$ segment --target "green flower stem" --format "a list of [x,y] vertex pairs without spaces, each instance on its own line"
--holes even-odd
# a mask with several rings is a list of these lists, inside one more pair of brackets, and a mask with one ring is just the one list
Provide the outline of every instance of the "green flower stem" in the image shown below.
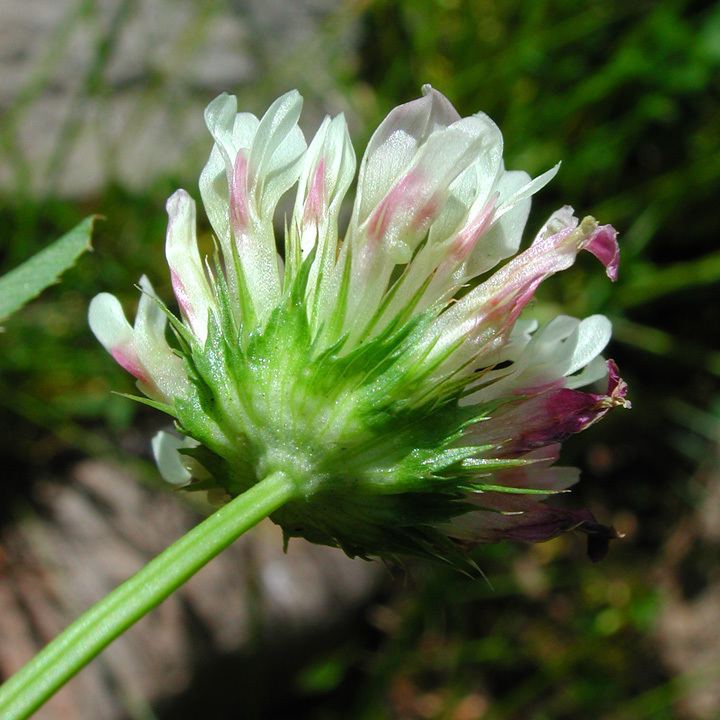
[[112,641],[159,604],[207,563],[247,530],[298,495],[297,485],[284,473],[278,472],[269,476],[218,510],[152,560],[138,572],[87,611],[49,644],[0,688],[0,717],[4,720],[21,720],[29,716]]

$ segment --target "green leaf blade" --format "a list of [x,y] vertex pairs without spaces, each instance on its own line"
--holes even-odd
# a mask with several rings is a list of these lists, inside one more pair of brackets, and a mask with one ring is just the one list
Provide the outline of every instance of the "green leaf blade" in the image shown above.
[[92,249],[91,238],[95,216],[90,216],[82,221],[73,229],[29,259],[0,278],[0,322],[5,320],[51,285],[58,281],[61,275],[72,266],[83,253]]

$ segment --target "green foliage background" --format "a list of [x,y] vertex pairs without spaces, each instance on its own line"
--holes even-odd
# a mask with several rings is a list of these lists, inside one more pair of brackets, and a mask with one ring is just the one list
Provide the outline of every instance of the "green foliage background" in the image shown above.
[[[506,166],[538,173],[563,159],[560,175],[535,201],[530,230],[562,203],[615,225],[621,232],[621,279],[613,288],[590,259],[548,284],[534,310],[538,315],[606,313],[614,322],[615,338],[611,350],[630,386],[634,411],[615,414],[568,445],[565,459],[584,468],[584,481],[574,497],[628,534],[600,567],[586,564],[578,541],[570,537],[530,549],[504,545],[482,550],[477,556],[493,587],[425,566],[413,568],[410,590],[399,580],[376,609],[332,645],[310,653],[304,666],[284,679],[296,718],[381,717],[655,720],[685,716],[682,699],[720,680],[720,667],[676,673],[660,662],[655,638],[657,618],[666,599],[657,579],[666,561],[672,529],[703,506],[709,481],[716,478],[720,416],[718,193],[720,165],[720,4],[682,0],[618,2],[448,0],[372,0],[340,4],[318,31],[317,43],[330,46],[331,71],[356,127],[357,150],[389,108],[416,95],[421,84],[430,81],[467,114],[482,109],[498,122],[506,139]],[[30,85],[0,121],[1,159],[17,173],[17,190],[1,200],[2,269],[6,271],[93,212],[108,218],[97,226],[94,255],[82,259],[57,287],[7,322],[0,355],[0,423],[15,430],[0,437],[6,473],[1,488],[3,513],[32,493],[32,479],[86,454],[123,457],[140,447],[138,467],[148,478],[153,472],[142,462],[146,428],[156,422],[151,414],[108,392],[131,386],[91,337],[85,322],[88,300],[99,290],[111,290],[132,304],[136,279],[147,270],[163,296],[171,297],[163,269],[164,199],[176,185],[194,183],[184,176],[167,178],[139,194],[114,185],[81,202],[28,195],[23,188],[24,165],[13,135],[36,89]],[[241,97],[256,113],[291,80],[310,98],[320,93],[312,81],[312,51],[304,58],[279,56],[265,65],[259,83],[240,88]],[[679,581],[688,601],[718,577],[716,547],[704,546],[682,567]],[[104,93],[103,72],[114,47],[110,35],[99,46],[84,92],[89,96]],[[277,710],[273,684],[267,677],[250,701],[249,712],[268,718]],[[354,55],[332,45],[350,23],[360,28],[360,47]]]

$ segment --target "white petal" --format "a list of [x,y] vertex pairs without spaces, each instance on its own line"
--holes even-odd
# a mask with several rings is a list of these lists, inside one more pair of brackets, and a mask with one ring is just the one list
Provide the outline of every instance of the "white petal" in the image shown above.
[[[480,402],[509,395],[515,392],[565,378],[565,386],[571,388],[581,387],[604,377],[607,373],[604,361],[598,356],[609,340],[611,327],[608,320],[602,316],[592,316],[582,321],[562,314],[536,332],[510,367],[484,377],[485,382],[496,381],[491,384],[484,384],[482,389],[467,398],[471,402]],[[573,374],[584,368],[582,372]]]
[[[316,156],[312,165],[313,169],[317,168],[318,161],[322,158],[325,168],[325,182],[328,200],[327,205],[335,212],[339,211],[339,206],[354,177],[356,164],[355,156],[344,115],[340,114],[324,125],[325,131],[314,149]],[[310,182],[312,178],[309,176],[300,183]],[[307,157],[309,161],[312,153],[308,150]],[[311,172],[309,164],[306,160],[307,171]],[[309,192],[310,185],[306,185]]]
[[574,209],[570,206],[566,205],[552,213],[540,230],[536,236],[534,242],[537,242],[556,233],[568,228],[574,228],[578,226],[579,222],[578,218],[574,214]]
[[152,439],[151,444],[154,458],[160,473],[164,480],[171,484],[178,486],[186,485],[193,478],[184,463],[183,457],[178,451],[179,449],[197,446],[196,442],[189,438],[181,438],[167,432],[159,431]]
[[538,330],[533,339],[533,352],[537,356],[541,356],[546,360],[553,362],[557,362],[559,358],[553,355],[564,341],[576,332],[581,322],[576,318],[565,315],[558,315],[543,327]]
[[297,124],[302,107],[302,98],[298,92],[293,90],[278,98],[270,107],[261,120],[254,136],[248,162],[249,190],[254,197],[257,211],[263,218],[271,215],[279,199],[297,179],[300,171],[299,162],[306,148],[305,139]]
[[[500,261],[516,253],[519,247],[531,207],[530,197],[517,201],[512,208],[502,213],[478,241],[468,261],[467,271],[468,277],[475,277],[491,269]],[[494,189],[499,193],[499,203],[503,203],[507,197],[511,196],[527,184],[530,178],[528,174],[522,171],[503,171]]]
[[611,338],[612,328],[610,321],[603,315],[594,315],[581,321],[577,330],[577,334],[572,352],[562,370],[564,375],[571,375],[587,365],[592,360],[600,354]]
[[259,124],[258,120],[252,113],[237,113],[237,100],[235,96],[223,93],[212,101],[205,110],[205,118],[206,124],[225,163],[225,171],[230,172],[234,164],[235,157],[240,149],[250,147],[256,134]]
[[502,171],[502,157],[503,139],[500,130],[488,116],[479,112],[474,117],[483,125],[482,142],[474,162],[451,183],[448,196],[442,211],[434,222],[430,232],[430,244],[444,241],[457,232],[483,210],[496,186]]
[[560,314],[535,333],[522,356],[518,360],[513,383],[518,387],[544,383],[558,379],[564,376],[576,344],[580,323],[578,319]]
[[459,120],[448,128],[441,129],[432,134],[418,150],[408,169],[388,191],[371,213],[362,227],[370,242],[387,253],[395,263],[405,263],[409,261],[418,243],[426,233],[429,225],[442,210],[451,185],[455,179],[474,162],[482,148],[488,125],[480,117],[470,117]]
[[559,170],[561,163],[557,163],[554,167],[525,184],[509,197],[504,200],[499,208],[498,217],[511,208],[517,203],[529,198],[548,184],[555,176]]
[[208,314],[215,304],[199,253],[196,235],[196,214],[194,200],[183,190],[178,190],[168,200],[166,206],[169,218],[166,243],[166,256],[171,272],[173,288],[180,307],[198,340],[203,344],[207,335]]
[[212,101],[205,110],[205,118],[206,124],[215,142],[206,165],[201,173],[199,185],[202,200],[214,231],[222,245],[224,252],[229,253],[230,227],[229,202],[229,193],[228,189],[238,151],[243,148],[249,150],[259,124],[258,118],[249,113],[236,113],[237,102],[235,97],[223,93]]
[[581,371],[576,374],[568,376],[566,383],[567,388],[574,389],[592,384],[606,378],[608,374],[607,364],[604,358],[598,355],[589,362]]
[[229,198],[226,163],[219,148],[216,144],[212,149],[207,163],[201,173],[199,181],[199,190],[206,213],[215,234],[221,244],[224,253],[230,253],[229,245],[231,234],[230,229]]
[[167,320],[165,314],[156,299],[157,296],[151,283],[144,274],[140,279],[138,283],[141,289],[141,294],[134,324],[134,329],[135,335],[144,335],[158,340],[164,339]]
[[390,139],[397,133],[410,138],[416,146],[422,144],[433,133],[448,126],[461,119],[459,115],[448,99],[429,85],[424,85],[422,89],[422,97],[401,105],[393,109],[380,124],[368,143],[366,157],[373,155]]
[[432,224],[429,234],[429,244],[434,245],[441,243],[449,239],[465,222],[469,211],[477,195],[478,179],[478,171],[475,164],[462,173],[451,183],[448,196],[442,210]]
[[[280,297],[281,284],[273,225],[273,216],[278,199],[297,179],[300,169],[300,160],[305,150],[305,140],[297,124],[302,102],[300,95],[294,90],[275,101],[260,121],[249,113],[236,114],[237,104],[235,97],[223,95],[212,102],[206,110],[206,123],[216,142],[200,180],[201,194],[209,217],[222,246],[229,287],[237,291],[239,280],[231,257],[236,247],[241,262],[248,293],[253,302],[255,315],[261,324],[268,317]],[[199,307],[191,322],[201,338],[204,334]],[[195,273],[201,287],[202,275]]]
[[170,402],[176,397],[184,396],[188,389],[188,382],[183,362],[172,350],[168,344],[165,335],[167,319],[156,298],[155,291],[147,278],[143,276],[139,283],[142,291],[134,325],[134,345],[140,362],[147,372],[147,378],[143,379],[142,390],[152,397],[160,396],[164,401]]
[[254,114],[247,112],[242,112],[235,115],[232,127],[232,145],[235,155],[239,149],[249,149],[252,145],[255,137],[257,133],[260,122]]
[[131,345],[133,341],[133,330],[126,318],[125,314],[119,301],[114,295],[107,293],[100,293],[93,298],[89,306],[88,317],[90,328],[96,337],[108,352],[112,352],[114,348],[125,345]]
[[218,146],[228,154],[226,155],[232,155],[233,143],[233,130],[237,109],[237,102],[236,97],[223,92],[209,104],[205,111],[205,119],[206,125]]
[[225,249],[230,237],[230,222],[228,185],[233,172],[238,150],[250,147],[260,122],[252,113],[237,113],[237,100],[234,95],[224,93],[213,100],[205,110],[205,122],[215,142],[207,162],[200,176],[200,193],[209,219],[217,236]]

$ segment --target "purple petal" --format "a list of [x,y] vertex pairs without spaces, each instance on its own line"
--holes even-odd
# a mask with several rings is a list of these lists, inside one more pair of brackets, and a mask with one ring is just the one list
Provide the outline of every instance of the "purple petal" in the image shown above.
[[582,431],[599,420],[613,407],[629,408],[631,403],[627,399],[627,384],[620,378],[616,362],[608,360],[608,385],[607,394],[588,393],[555,385],[545,388],[526,388],[520,391],[525,396],[522,400],[505,405],[490,419],[480,425],[474,433],[478,442],[499,444],[504,455],[515,455],[563,441],[572,435]]
[[590,252],[605,266],[607,275],[613,282],[617,280],[618,275],[619,257],[619,247],[617,241],[617,231],[610,225],[603,225],[596,229],[584,245],[584,249]]
[[612,400],[614,406],[621,406],[627,409],[631,408],[631,403],[627,398],[628,387],[626,382],[619,376],[619,370],[615,361],[611,359],[607,359],[608,377],[608,388],[607,392],[608,398]]
[[[539,503],[535,503],[531,508],[520,513],[505,515],[484,511],[469,514],[458,519],[461,539],[470,542],[494,542],[505,540],[534,543],[547,541],[566,532],[579,531],[587,534],[587,550],[589,558],[594,562],[601,560],[607,553],[610,541],[621,537],[613,527],[600,524],[588,509],[567,509]],[[469,532],[474,527],[476,531],[473,539]]]

